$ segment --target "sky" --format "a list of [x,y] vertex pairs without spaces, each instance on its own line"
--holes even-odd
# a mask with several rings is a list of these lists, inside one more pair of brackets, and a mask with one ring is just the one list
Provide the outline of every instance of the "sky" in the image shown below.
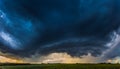
[[41,63],[98,63],[105,62],[116,63],[120,63],[120,18],[120,0],[0,0],[0,62],[8,62],[9,60],[13,60],[10,62],[18,62]]

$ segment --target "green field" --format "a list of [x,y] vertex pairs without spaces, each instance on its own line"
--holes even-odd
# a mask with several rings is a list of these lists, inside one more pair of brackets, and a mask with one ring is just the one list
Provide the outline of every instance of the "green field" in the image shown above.
[[8,66],[0,66],[0,69],[120,69],[120,65],[118,64],[41,64],[37,65],[16,65],[12,66],[14,65]]

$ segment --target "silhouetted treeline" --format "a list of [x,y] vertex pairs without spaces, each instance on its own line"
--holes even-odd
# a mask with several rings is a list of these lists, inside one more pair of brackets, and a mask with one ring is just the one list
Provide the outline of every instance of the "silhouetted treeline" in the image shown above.
[[0,66],[11,66],[22,65],[30,65],[30,63],[0,63]]

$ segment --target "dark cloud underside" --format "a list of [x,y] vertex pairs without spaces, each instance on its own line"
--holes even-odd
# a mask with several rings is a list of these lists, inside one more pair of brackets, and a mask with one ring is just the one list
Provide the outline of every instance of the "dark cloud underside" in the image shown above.
[[0,42],[3,44],[0,44],[0,50],[24,57],[25,56],[30,56],[36,53],[38,53],[42,55],[44,55],[55,52],[66,52],[71,55],[73,56],[77,56],[86,55],[90,52],[93,56],[97,56],[101,54],[108,49],[110,48],[106,46],[107,43],[111,41],[111,37],[112,33],[116,31],[119,28],[120,24],[120,9],[119,0],[1,0],[0,7],[0,16],[3,15],[0,19]]

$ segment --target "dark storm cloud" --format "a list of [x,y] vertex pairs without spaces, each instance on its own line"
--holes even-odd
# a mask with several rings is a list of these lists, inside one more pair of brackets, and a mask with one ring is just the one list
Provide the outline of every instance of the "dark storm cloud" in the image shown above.
[[[119,15],[120,15],[119,10],[120,12],[120,4],[119,6],[120,1],[118,0],[56,0],[7,0],[1,0],[0,6],[1,10],[5,15],[6,16],[2,17],[0,25],[2,25],[0,32],[3,32],[1,33],[0,34],[1,38],[0,41],[4,43],[4,47],[1,46],[0,48],[4,49],[7,52],[22,56],[27,56],[36,53],[36,52],[43,55],[55,52],[66,52],[73,56],[78,56],[85,55],[89,53],[90,53],[95,56],[97,56],[104,52],[107,48],[106,44],[111,41],[110,35],[111,35],[113,31],[117,30],[120,24]],[[8,41],[6,45],[5,41]],[[5,37],[10,38],[6,40],[7,39]]]

